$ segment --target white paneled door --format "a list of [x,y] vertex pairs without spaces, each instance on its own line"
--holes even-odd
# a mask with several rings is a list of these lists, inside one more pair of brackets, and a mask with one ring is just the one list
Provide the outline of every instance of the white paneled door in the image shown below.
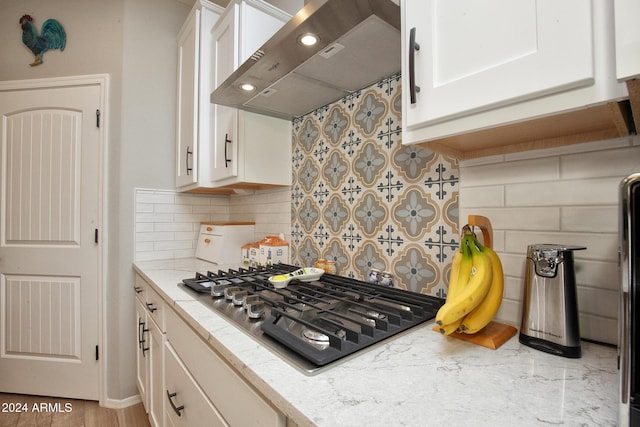
[[76,85],[3,90],[0,85],[0,131],[1,143],[0,184],[0,391],[98,400],[100,396],[100,363],[97,356],[100,334],[100,235],[102,130],[98,123],[103,88],[98,84]]

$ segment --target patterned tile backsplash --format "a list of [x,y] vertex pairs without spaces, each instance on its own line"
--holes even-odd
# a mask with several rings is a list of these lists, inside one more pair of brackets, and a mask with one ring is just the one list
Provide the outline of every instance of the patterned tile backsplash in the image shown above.
[[365,279],[371,267],[392,273],[398,286],[414,291],[442,296],[446,291],[445,278],[448,273],[452,256],[459,243],[458,218],[458,165],[455,159],[401,144],[401,93],[400,76],[396,75],[297,119],[293,123],[293,179],[291,216],[292,262],[298,265],[313,265],[320,258],[335,260],[339,274]]

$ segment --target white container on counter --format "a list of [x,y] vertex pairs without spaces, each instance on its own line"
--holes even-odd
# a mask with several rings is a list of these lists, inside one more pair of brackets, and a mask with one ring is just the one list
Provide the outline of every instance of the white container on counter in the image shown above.
[[240,263],[242,259],[240,248],[245,244],[254,240],[254,222],[202,222],[201,224],[196,253],[196,257],[207,261],[219,264]]

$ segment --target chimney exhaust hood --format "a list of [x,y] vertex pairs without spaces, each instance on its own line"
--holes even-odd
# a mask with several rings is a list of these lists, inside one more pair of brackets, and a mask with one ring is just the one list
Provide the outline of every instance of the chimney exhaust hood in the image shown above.
[[[401,64],[400,47],[400,7],[392,0],[311,0],[243,64],[212,92],[210,99],[212,103],[219,104],[266,115],[287,119],[300,116],[328,104],[400,71]],[[300,41],[303,35],[315,34],[319,40],[315,46],[306,46]],[[247,84],[253,87],[252,92],[241,88]]]

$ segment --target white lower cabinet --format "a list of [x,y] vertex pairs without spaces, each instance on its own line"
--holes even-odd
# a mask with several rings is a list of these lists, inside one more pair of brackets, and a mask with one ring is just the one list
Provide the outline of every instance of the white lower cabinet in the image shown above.
[[164,347],[165,357],[165,388],[164,393],[166,401],[166,414],[169,425],[178,426],[229,426],[224,420],[196,382],[182,362],[169,342],[166,342]]
[[136,380],[143,405],[149,417],[150,424],[154,427],[164,426],[164,413],[163,409],[164,399],[161,393],[163,385],[163,344],[165,339],[164,330],[164,305],[160,297],[141,277],[137,276],[135,290],[137,295],[136,304],[137,347],[136,358]]
[[163,381],[164,352],[163,347],[165,340],[165,336],[156,323],[151,319],[148,326],[149,331],[148,335],[149,341],[149,384],[148,382],[149,402],[148,413],[151,427],[159,427],[166,424],[163,422],[165,401],[162,391],[164,386]]
[[136,319],[137,335],[136,372],[138,389],[152,427],[171,426],[269,426],[278,427],[293,426],[284,415],[251,386],[196,333],[160,296],[141,276],[136,275]]
[[[197,388],[201,389],[225,422],[232,426],[277,426],[284,427],[286,423],[286,417],[268,402],[248,384],[219,356],[172,310],[168,310],[165,314],[168,345],[165,345],[165,378],[169,390],[169,379],[173,374],[169,371],[172,367],[168,362],[170,355],[175,355],[186,369],[197,384]],[[186,405],[195,403],[178,401],[173,403]],[[168,408],[166,412],[175,412]]]
[[137,338],[136,365],[137,365],[136,374],[136,381],[142,403],[147,412],[149,407],[148,398],[148,388],[149,366],[147,361],[146,354],[148,351],[146,339],[148,329],[147,327],[146,312],[142,302],[138,299],[136,299],[136,316]]

